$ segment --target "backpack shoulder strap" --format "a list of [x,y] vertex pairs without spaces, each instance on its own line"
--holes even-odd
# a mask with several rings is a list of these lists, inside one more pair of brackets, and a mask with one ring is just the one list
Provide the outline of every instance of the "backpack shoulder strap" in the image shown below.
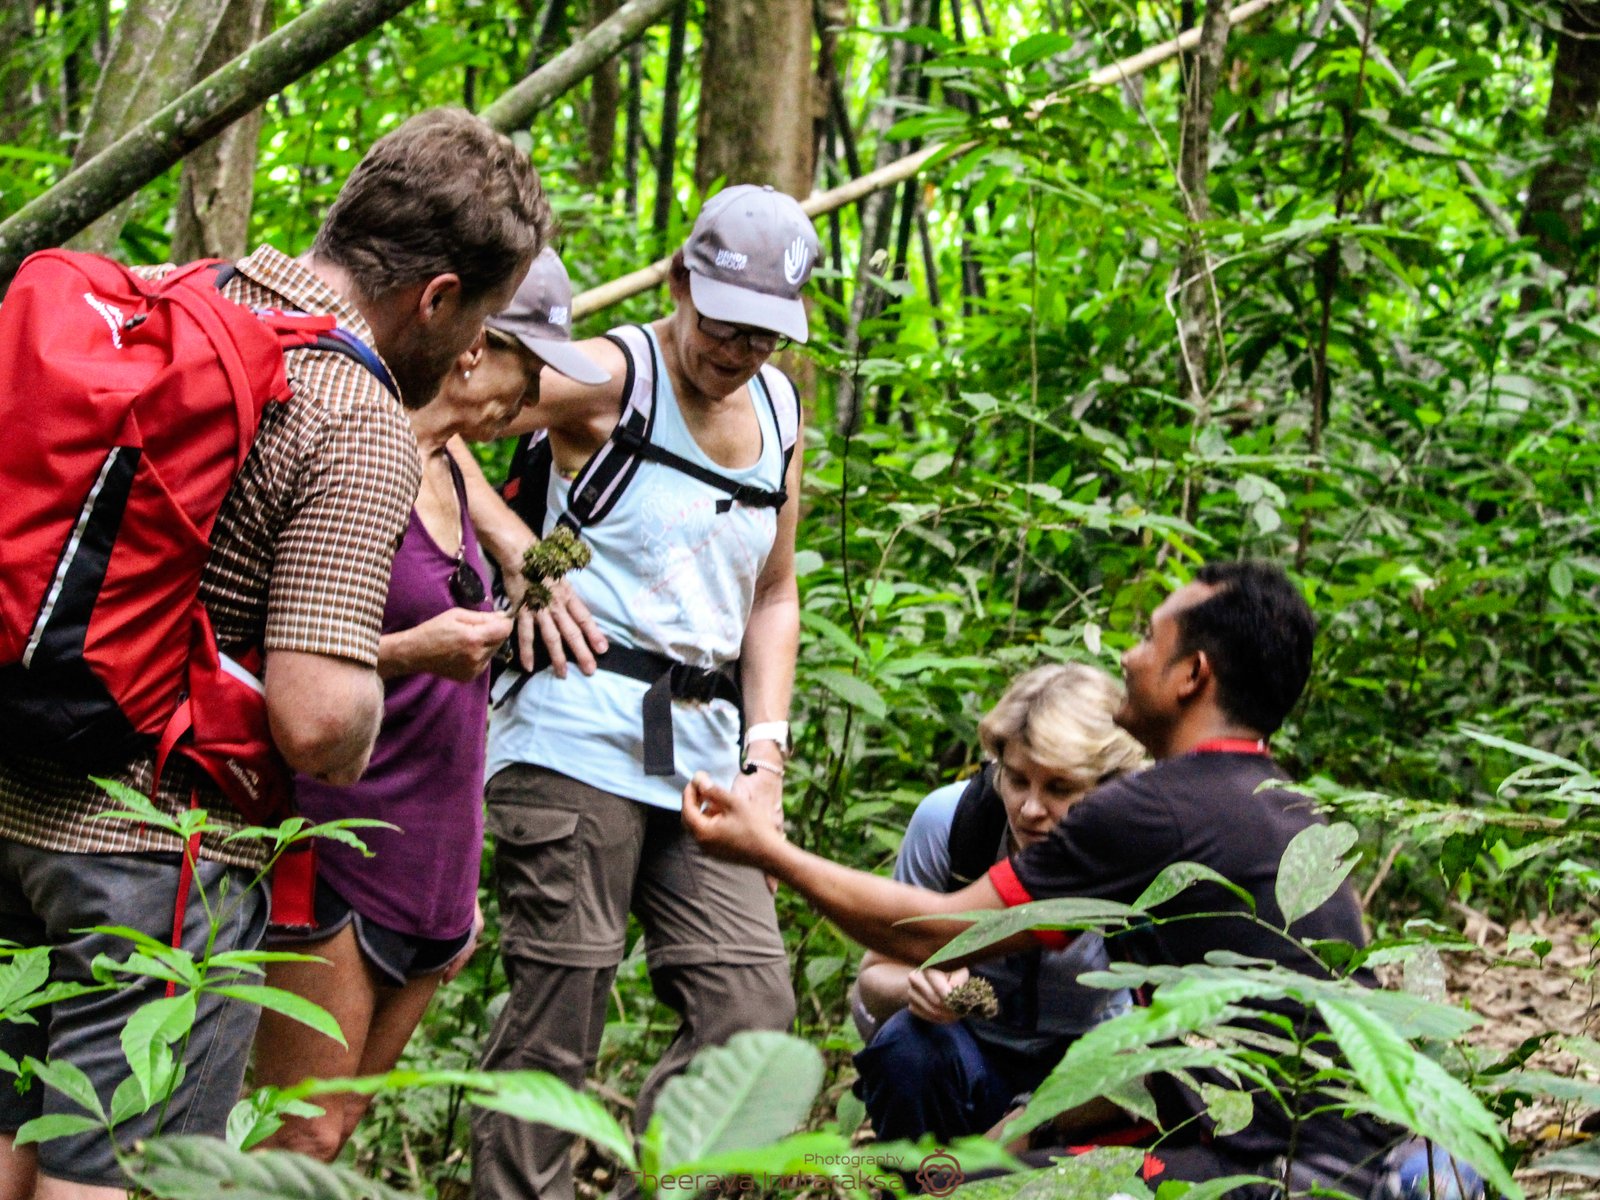
[[[545,536],[548,516],[548,491],[554,456],[546,431],[541,428],[519,438],[501,495],[537,536]],[[620,327],[604,335],[623,353],[625,372],[618,429],[630,421],[648,431],[653,419],[653,378],[646,337],[638,326]],[[629,479],[637,464],[626,462],[627,455],[615,446],[616,430],[580,470],[570,492],[572,512],[563,521],[576,530],[599,518],[592,504],[578,508],[579,495],[598,497],[609,490],[608,512],[625,485],[607,488],[609,477],[626,472]]]
[[970,781],[958,801],[947,838],[951,873],[957,887],[966,886],[982,876],[994,865],[996,850],[1002,843],[1006,828],[1005,807],[995,784],[996,764],[986,763]]
[[[284,351],[312,349],[341,354],[363,367],[397,400],[402,400],[396,381],[374,348],[354,333],[338,325],[332,315],[312,316],[304,313],[256,309],[256,315],[278,334]],[[219,293],[240,273],[235,263],[221,259],[202,259],[190,263],[163,277],[160,286],[194,285],[207,270],[211,272],[210,285]]]
[[779,491],[785,490],[789,468],[797,446],[800,412],[798,390],[792,379],[778,367],[769,362],[763,365],[758,373],[778,430],[782,452]]
[[604,518],[613,509],[638,469],[641,458],[634,450],[634,444],[648,444],[654,425],[654,390],[657,371],[654,349],[647,332],[639,325],[617,327],[605,335],[622,352],[626,366],[622,394],[622,412],[612,433],[573,479],[565,522],[577,529]]

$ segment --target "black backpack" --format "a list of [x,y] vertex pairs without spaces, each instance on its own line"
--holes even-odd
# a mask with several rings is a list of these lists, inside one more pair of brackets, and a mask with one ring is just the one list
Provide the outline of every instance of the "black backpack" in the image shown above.
[[947,845],[953,891],[966,886],[985,875],[995,865],[997,848],[1001,846],[1008,827],[1004,804],[995,783],[997,767],[993,762],[985,764],[970,780],[958,801],[948,835]]

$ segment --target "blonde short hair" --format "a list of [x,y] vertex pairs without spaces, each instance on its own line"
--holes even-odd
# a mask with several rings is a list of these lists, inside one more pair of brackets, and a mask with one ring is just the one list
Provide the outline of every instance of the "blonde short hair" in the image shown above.
[[992,710],[980,721],[978,733],[985,753],[999,762],[1008,743],[1019,742],[1034,760],[1088,788],[1143,765],[1146,760],[1141,746],[1112,720],[1122,700],[1122,690],[1106,672],[1082,663],[1044,665],[1033,669],[1015,679]]

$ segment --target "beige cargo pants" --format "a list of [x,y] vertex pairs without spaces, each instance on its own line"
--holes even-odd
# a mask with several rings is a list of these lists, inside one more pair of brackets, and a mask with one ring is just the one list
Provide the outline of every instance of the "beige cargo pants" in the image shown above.
[[[682,829],[679,814],[617,797],[545,768],[517,765],[498,772],[487,787],[487,828],[495,838],[494,877],[501,913],[501,949],[511,992],[485,1048],[482,1064],[488,1070],[542,1070],[580,1088],[598,1053],[612,983],[624,950],[630,908],[644,925],[648,968],[656,996],[682,1016],[675,1037],[642,1086],[634,1119],[635,1131],[645,1128],[660,1088],[701,1049],[748,1029],[787,1030],[795,1015],[794,996],[772,898],[759,871],[709,859]],[[571,1135],[477,1108],[472,1117],[473,1187],[476,1200],[568,1200],[573,1196],[570,1162]]]

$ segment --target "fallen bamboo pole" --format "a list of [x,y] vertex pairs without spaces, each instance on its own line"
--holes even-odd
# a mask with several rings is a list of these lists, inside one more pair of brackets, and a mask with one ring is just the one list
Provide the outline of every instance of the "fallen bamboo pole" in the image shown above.
[[[813,193],[800,206],[812,218],[831,212],[883,188],[893,186],[917,174],[932,158],[951,149],[946,143],[925,148],[830,190]],[[1199,44],[1199,27],[1091,73],[1085,80],[1064,92],[1052,93],[1031,110],[1036,114],[1052,104],[1063,102],[1079,91],[1105,87],[1132,77],[1173,58]],[[591,315],[658,285],[665,280],[672,260],[670,255],[636,271],[576,295],[572,306],[574,320]],[[1248,0],[1228,12],[1230,28],[1248,20],[1280,2],[1276,0]]]

